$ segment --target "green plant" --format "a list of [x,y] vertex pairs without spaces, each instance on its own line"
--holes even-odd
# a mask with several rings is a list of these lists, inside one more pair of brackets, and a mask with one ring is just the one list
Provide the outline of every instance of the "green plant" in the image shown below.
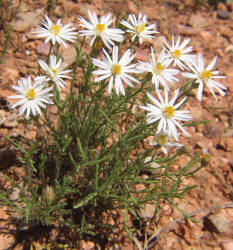
[[[128,235],[132,238],[137,229],[129,222],[129,218],[140,220],[138,212],[148,203],[155,204],[154,216],[159,211],[160,201],[166,201],[173,205],[172,198],[182,198],[188,190],[195,187],[183,184],[182,178],[192,175],[205,164],[198,151],[184,167],[174,170],[173,165],[182,155],[187,153],[186,147],[181,147],[177,152],[163,156],[160,152],[160,146],[167,146],[164,136],[160,145],[151,146],[144,140],[154,135],[159,122],[149,123],[138,109],[139,103],[145,105],[148,100],[147,93],[155,90],[151,84],[152,72],[140,73],[137,77],[141,83],[135,88],[127,88],[125,95],[117,95],[114,91],[111,96],[106,94],[106,90],[109,84],[108,78],[98,82],[93,80],[92,74],[97,72],[95,65],[101,63],[94,59],[93,55],[97,56],[101,51],[93,45],[92,53],[85,52],[83,48],[85,39],[79,41],[75,44],[76,54],[76,59],[72,69],[72,80],[64,98],[61,93],[62,83],[61,78],[68,72],[58,70],[61,65],[59,50],[60,45],[52,40],[48,56],[44,61],[39,61],[40,66],[39,71],[46,70],[46,75],[36,80],[37,85],[47,83],[53,87],[46,88],[47,93],[53,88],[53,109],[44,107],[36,98],[37,88],[31,85],[26,88],[26,80],[22,79],[15,89],[21,93],[21,101],[16,105],[21,105],[20,115],[26,110],[26,116],[30,120],[25,120],[25,124],[33,123],[38,130],[35,139],[20,141],[13,138],[5,137],[18,149],[18,157],[25,174],[17,182],[5,174],[5,178],[11,183],[11,188],[0,190],[0,203],[8,206],[17,216],[17,220],[26,224],[29,230],[39,225],[48,229],[61,228],[60,235],[64,234],[71,247],[77,247],[77,242],[71,240],[74,233],[77,240],[86,237],[96,237],[102,233],[107,236],[112,233],[116,225],[120,228],[119,217],[114,218],[114,212],[118,215],[123,211],[123,226]],[[180,89],[178,99],[188,95],[198,85],[191,81],[186,81]],[[54,32],[48,36],[53,37],[54,33],[58,34],[62,28],[57,24],[49,28]],[[120,73],[121,66],[119,61],[112,69],[114,77]],[[55,64],[46,67],[49,60],[55,60]],[[48,101],[50,97],[44,95],[43,102]],[[12,198],[12,192],[18,193],[16,197]],[[40,111],[42,107],[42,116],[36,116]],[[104,26],[98,26],[100,32]],[[50,58],[52,50],[55,56]],[[137,38],[130,47],[137,43]],[[196,122],[185,125],[193,126]],[[59,67],[55,65],[58,58]],[[169,107],[171,112],[173,103]]]

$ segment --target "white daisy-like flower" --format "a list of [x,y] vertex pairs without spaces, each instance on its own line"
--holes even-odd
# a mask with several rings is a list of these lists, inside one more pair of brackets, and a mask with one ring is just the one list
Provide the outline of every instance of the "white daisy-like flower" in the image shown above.
[[18,79],[18,86],[12,86],[14,90],[19,94],[16,95],[8,96],[8,98],[21,99],[15,103],[11,105],[11,109],[16,108],[14,107],[20,106],[18,115],[22,115],[26,110],[26,119],[28,119],[31,112],[34,117],[37,113],[41,116],[41,112],[40,108],[46,108],[46,104],[53,104],[52,100],[49,98],[54,95],[49,91],[53,88],[51,87],[46,87],[46,77],[36,77],[33,84],[30,76],[29,75],[26,79],[21,77],[19,81]]
[[92,46],[96,38],[99,37],[101,38],[106,47],[109,48],[111,51],[112,47],[110,47],[115,45],[113,41],[118,42],[122,42],[124,39],[124,35],[123,37],[124,32],[120,29],[115,28],[111,28],[107,27],[114,21],[111,18],[111,13],[106,16],[102,16],[99,21],[97,16],[95,12],[91,13],[88,9],[88,14],[90,22],[86,21],[82,16],[78,17],[79,21],[81,22],[80,26],[86,29],[87,30],[83,30],[79,31],[79,35],[82,36],[93,36],[93,37],[90,43],[90,46]]
[[210,91],[216,99],[217,101],[217,97],[214,91],[215,88],[218,91],[220,95],[224,96],[227,94],[222,90],[227,90],[227,88],[218,82],[213,79],[221,78],[225,78],[225,76],[218,76],[219,72],[220,71],[212,71],[213,68],[217,60],[217,56],[213,58],[213,59],[205,69],[203,58],[201,52],[199,55],[198,53],[198,58],[197,63],[191,66],[189,66],[193,73],[187,72],[183,72],[182,75],[187,78],[196,79],[196,80],[199,84],[197,95],[198,100],[201,101],[202,99],[202,95],[204,87],[204,84],[206,84]]
[[154,29],[156,29],[156,24],[153,24],[146,26],[147,19],[146,15],[142,15],[142,13],[139,13],[138,20],[134,14],[130,14],[128,17],[128,18],[130,22],[124,21],[126,20],[121,20],[121,22],[120,23],[128,28],[127,32],[135,33],[134,34],[132,38],[132,41],[134,41],[137,36],[139,39],[140,44],[142,44],[144,38],[145,39],[151,40],[154,38],[153,34],[158,33],[160,33]]
[[147,123],[150,124],[159,121],[159,123],[157,129],[158,134],[162,131],[166,132],[168,129],[168,134],[172,136],[178,141],[178,133],[176,127],[178,127],[186,136],[190,136],[189,135],[180,124],[177,120],[182,121],[188,121],[193,118],[189,115],[189,111],[183,110],[176,110],[185,102],[186,98],[185,96],[179,103],[175,104],[176,100],[178,97],[179,93],[179,89],[176,90],[173,97],[169,102],[168,97],[168,91],[165,87],[164,91],[165,95],[165,99],[164,101],[162,97],[160,91],[156,88],[156,92],[159,98],[160,102],[154,97],[149,93],[147,93],[147,94],[150,99],[155,105],[149,104],[146,105],[148,106],[139,106],[143,109],[149,111],[147,115]]
[[153,73],[152,74],[152,83],[154,83],[156,88],[159,88],[160,82],[165,88],[169,89],[167,82],[174,83],[178,81],[179,80],[175,77],[179,72],[179,70],[173,69],[168,69],[169,63],[165,54],[165,50],[163,49],[158,57],[157,61],[156,61],[153,49],[151,46],[151,58],[149,58],[149,62],[143,63],[142,61],[140,66],[138,67],[142,69],[142,70]]
[[60,87],[64,88],[66,84],[63,78],[65,79],[69,79],[73,78],[64,74],[71,72],[71,70],[64,70],[67,65],[66,63],[62,63],[62,59],[60,58],[57,62],[57,59],[55,55],[51,55],[50,58],[49,65],[44,61],[40,59],[39,58],[38,62],[41,67],[46,73],[47,77],[48,76],[46,80],[48,81],[50,80],[54,81],[60,91]]
[[56,42],[61,45],[64,45],[66,48],[67,46],[65,40],[72,42],[75,42],[76,36],[78,33],[73,31],[76,29],[71,27],[72,23],[69,23],[63,26],[61,23],[60,19],[59,18],[56,24],[55,24],[51,21],[47,15],[45,15],[45,20],[41,21],[41,23],[43,27],[37,26],[39,30],[32,32],[37,34],[36,36],[40,38],[45,38],[45,43],[49,42],[51,40],[53,45],[55,45]]
[[164,154],[168,154],[167,148],[176,147],[182,147],[183,145],[179,143],[173,142],[173,137],[168,134],[168,131],[159,131],[161,132],[156,132],[154,137],[152,141],[149,144],[153,146],[160,146]]
[[191,65],[196,62],[196,56],[188,53],[192,52],[193,49],[192,46],[186,47],[190,41],[190,39],[188,38],[186,39],[180,44],[181,37],[179,36],[175,44],[175,41],[174,34],[172,37],[172,46],[170,46],[165,40],[164,42],[166,46],[166,48],[165,48],[168,54],[169,62],[169,63],[173,62],[174,67],[175,66],[177,65],[181,70],[187,69],[187,66]]
[[108,53],[103,49],[104,54],[102,57],[103,61],[98,60],[93,58],[92,60],[93,64],[101,68],[100,70],[96,70],[92,72],[94,74],[99,76],[95,79],[95,82],[101,81],[105,79],[110,78],[109,82],[108,93],[111,94],[113,86],[114,83],[117,95],[119,95],[120,91],[124,96],[125,94],[125,90],[123,85],[123,81],[130,86],[133,87],[132,81],[138,83],[140,82],[135,78],[128,74],[129,73],[139,73],[140,71],[136,69],[136,64],[130,64],[133,59],[135,58],[136,54],[130,55],[130,50],[128,49],[123,55],[119,61],[118,58],[118,47],[114,45],[112,53],[112,60],[110,57]]

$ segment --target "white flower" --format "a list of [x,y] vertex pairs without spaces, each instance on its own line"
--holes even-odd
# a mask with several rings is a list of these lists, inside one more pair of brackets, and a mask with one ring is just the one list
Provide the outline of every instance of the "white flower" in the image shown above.
[[186,47],[190,40],[189,38],[185,39],[180,45],[180,35],[178,38],[176,43],[175,44],[174,34],[172,37],[172,46],[170,46],[165,40],[164,42],[167,48],[165,48],[168,53],[169,61],[169,63],[173,62],[174,67],[175,66],[177,65],[181,70],[187,69],[186,65],[188,66],[191,64],[195,63],[196,59],[196,56],[188,53],[192,51],[192,46]]
[[172,142],[173,137],[168,134],[168,131],[162,131],[160,132],[156,132],[153,140],[148,144],[155,146],[160,146],[164,154],[168,154],[166,147],[181,147],[184,145],[174,142]]
[[156,61],[153,49],[151,46],[151,52],[152,56],[153,57],[149,58],[149,62],[143,63],[138,67],[141,68],[145,71],[153,73],[152,74],[152,83],[154,83],[156,88],[160,88],[159,87],[160,82],[164,87],[165,88],[169,89],[167,82],[174,83],[178,81],[178,79],[173,75],[177,75],[179,72],[179,70],[173,69],[168,69],[169,63],[167,60],[164,48],[161,52],[157,60],[158,61]]
[[54,95],[48,92],[53,88],[51,87],[46,88],[46,83],[45,81],[46,77],[37,77],[34,79],[34,83],[32,84],[30,75],[26,78],[28,79],[22,78],[21,77],[19,81],[18,79],[18,86],[12,86],[18,93],[17,95],[9,96],[8,97],[8,98],[12,98],[21,99],[15,103],[11,105],[11,109],[16,108],[14,107],[20,106],[19,111],[19,115],[22,115],[26,110],[26,119],[28,119],[30,114],[31,111],[34,117],[38,113],[40,116],[41,114],[40,106],[42,108],[46,108],[46,105],[43,103],[49,104],[53,104],[52,100],[49,97]]
[[130,22],[124,21],[126,20],[121,20],[121,22],[120,23],[128,28],[127,32],[135,33],[134,34],[132,38],[132,42],[137,36],[139,39],[140,44],[142,44],[143,40],[143,38],[150,40],[151,40],[155,37],[151,34],[159,33],[159,32],[155,30],[156,26],[156,24],[152,24],[148,26],[146,26],[147,19],[145,14],[143,17],[141,13],[139,13],[138,20],[134,14],[130,14],[129,17],[128,16]]
[[60,91],[60,87],[64,88],[64,85],[66,85],[65,81],[61,78],[65,78],[69,79],[73,78],[64,74],[71,72],[71,70],[64,70],[64,69],[67,65],[66,63],[62,63],[62,59],[59,59],[57,63],[57,61],[56,56],[52,55],[50,57],[49,65],[45,64],[47,63],[40,59],[39,58],[38,62],[41,67],[46,73],[47,77],[48,76],[46,80],[48,81],[50,80],[54,81]]
[[56,42],[60,44],[61,45],[63,44],[66,48],[67,46],[65,40],[72,42],[75,42],[76,36],[79,33],[75,32],[74,33],[75,28],[71,28],[72,23],[69,23],[63,26],[60,21],[60,19],[59,18],[56,24],[55,24],[51,21],[47,15],[45,15],[45,20],[44,20],[40,23],[44,26],[43,27],[37,26],[39,30],[32,32],[37,34],[37,37],[41,38],[45,38],[45,43],[49,42],[51,40],[53,45],[55,45]]
[[217,57],[213,58],[213,59],[206,68],[205,68],[203,59],[202,54],[198,54],[198,58],[197,62],[193,66],[189,66],[193,73],[185,72],[182,73],[183,76],[188,78],[195,79],[199,84],[197,95],[198,100],[201,101],[204,87],[204,84],[206,84],[210,91],[216,99],[217,101],[217,97],[215,94],[214,89],[215,89],[221,94],[219,95],[225,96],[225,92],[222,90],[226,90],[227,88],[218,82],[212,79],[221,78],[225,78],[225,76],[218,76],[219,72],[220,71],[212,71],[213,68],[217,60]]
[[104,55],[102,56],[103,60],[103,61],[98,60],[93,58],[92,60],[93,64],[101,68],[102,69],[93,71],[93,74],[100,76],[95,79],[95,82],[101,81],[110,77],[109,85],[108,89],[108,93],[111,94],[113,86],[114,83],[117,95],[119,95],[120,91],[125,96],[125,92],[122,80],[123,81],[127,84],[132,87],[134,87],[131,81],[135,81],[133,82],[139,83],[139,81],[133,77],[126,73],[137,73],[141,72],[139,71],[134,67],[137,65],[133,64],[129,65],[131,61],[135,58],[136,54],[135,54],[131,56],[130,54],[130,50],[128,49],[121,58],[122,59],[118,60],[118,47],[114,45],[112,53],[112,60],[110,57],[108,53],[103,49]]
[[111,19],[111,13],[106,16],[101,17],[99,21],[97,16],[95,12],[91,13],[88,9],[88,14],[90,22],[88,22],[83,18],[81,16],[78,18],[81,23],[83,23],[79,25],[87,30],[82,30],[78,33],[82,36],[93,36],[93,37],[90,43],[90,46],[92,46],[96,38],[96,37],[100,37],[105,45],[111,50],[111,46],[115,46],[113,41],[120,42],[124,41],[124,31],[121,30],[116,28],[111,28],[107,27],[114,21]]
[[156,92],[159,98],[160,102],[154,97],[149,93],[147,93],[147,94],[150,99],[155,105],[149,104],[146,105],[148,106],[139,106],[143,109],[149,111],[147,115],[147,122],[148,124],[153,123],[159,121],[159,123],[157,129],[158,134],[162,131],[166,132],[168,129],[168,134],[172,136],[178,141],[178,133],[176,127],[178,127],[186,136],[190,136],[189,135],[184,129],[177,121],[177,120],[184,121],[188,121],[192,118],[189,114],[188,116],[189,111],[181,110],[177,110],[184,102],[187,98],[185,96],[182,101],[181,101],[175,105],[174,105],[176,100],[178,97],[179,93],[179,89],[176,90],[174,95],[172,99],[168,102],[168,91],[165,87],[164,91],[165,95],[165,102],[163,99],[158,89],[156,89]]

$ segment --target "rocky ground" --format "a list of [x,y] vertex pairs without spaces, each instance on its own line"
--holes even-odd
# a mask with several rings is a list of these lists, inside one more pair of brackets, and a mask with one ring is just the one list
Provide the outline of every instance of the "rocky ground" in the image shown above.
[[[147,15],[149,22],[156,22],[160,33],[153,43],[154,48],[158,47],[164,37],[170,41],[172,34],[190,37],[196,53],[201,52],[209,62],[216,54],[218,57],[217,69],[227,78],[220,81],[228,88],[227,96],[216,101],[207,90],[201,104],[194,99],[187,105],[195,121],[206,119],[212,121],[206,125],[199,125],[195,128],[189,128],[192,137],[183,139],[183,143],[190,146],[190,155],[199,149],[203,154],[210,153],[210,161],[208,165],[196,173],[193,178],[183,181],[190,185],[198,185],[195,189],[191,190],[184,199],[175,201],[196,223],[184,219],[179,212],[168,205],[164,203],[159,214],[156,218],[149,217],[152,209],[149,205],[146,209],[147,228],[154,237],[153,249],[196,249],[211,249],[233,250],[233,244],[233,110],[233,0],[226,4],[221,2],[211,6],[204,1],[200,1],[186,0],[172,0],[168,1],[158,0],[145,0],[141,1],[133,0],[76,0],[36,1],[30,0],[16,1],[1,1],[0,20],[0,51],[3,51],[6,39],[5,32],[11,32],[8,47],[0,65],[0,175],[0,179],[3,171],[12,171],[17,173],[17,166],[14,166],[14,152],[7,150],[8,144],[2,137],[3,135],[16,136],[20,135],[32,139],[35,135],[35,129],[29,125],[25,127],[15,112],[9,109],[6,97],[12,94],[11,85],[16,84],[16,80],[23,76],[27,75],[28,68],[36,67],[36,61],[38,57],[47,53],[48,48],[41,40],[33,38],[30,33],[40,21],[46,12],[55,18],[62,18],[63,23],[73,22],[77,24],[77,15],[87,16],[87,9],[95,10],[97,14],[102,15],[110,12],[116,14],[137,13],[141,12]],[[143,246],[143,242],[133,242],[126,240],[120,246],[111,249],[136,249]],[[0,233],[0,249],[6,249],[14,242],[14,238]],[[137,52],[137,59],[146,60],[151,43],[147,41]],[[72,64],[74,60],[74,52],[72,46],[62,50],[63,56],[68,64]],[[7,222],[6,206],[0,209],[0,227],[5,228],[9,226]],[[83,242],[83,249],[96,249],[93,242]],[[35,244],[33,249],[43,249]],[[16,249],[28,249],[22,247]],[[13,31],[8,27],[13,27]]]

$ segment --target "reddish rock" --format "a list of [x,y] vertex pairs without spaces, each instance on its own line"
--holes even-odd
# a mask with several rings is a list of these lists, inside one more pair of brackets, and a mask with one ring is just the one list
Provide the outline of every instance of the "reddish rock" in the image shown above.
[[202,29],[206,27],[207,25],[208,27],[208,20],[205,18],[199,13],[197,14],[193,14],[190,19],[189,22],[189,23],[193,28],[198,29]]
[[40,55],[45,55],[47,56],[49,52],[50,45],[51,44],[42,42],[40,43],[36,46],[36,52]]
[[197,29],[193,28],[192,27],[179,24],[175,24],[170,26],[169,30],[171,34],[181,35],[190,36],[194,36],[198,34],[199,33]]

